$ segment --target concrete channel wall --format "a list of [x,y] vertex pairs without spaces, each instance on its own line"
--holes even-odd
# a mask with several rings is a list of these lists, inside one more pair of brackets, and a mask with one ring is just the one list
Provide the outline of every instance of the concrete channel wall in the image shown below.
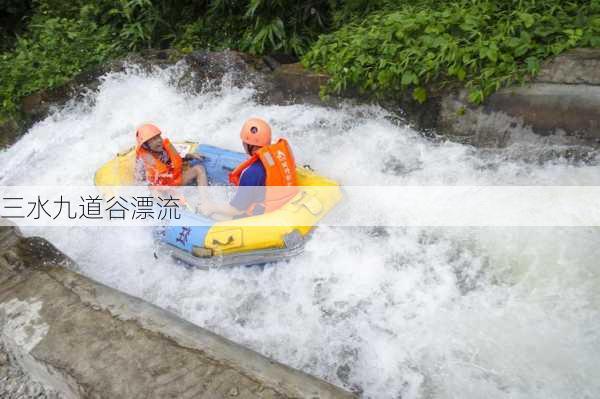
[[446,95],[442,98],[436,126],[439,131],[449,137],[482,147],[501,147],[518,140],[522,131],[521,126],[529,128],[535,133],[542,136],[559,135],[564,144],[600,147],[600,49],[573,49],[546,61],[542,66],[539,74],[530,82],[522,86],[515,86],[502,89],[492,95],[480,106],[468,104],[466,90]]
[[70,270],[71,261],[46,241],[37,237],[22,237],[16,227],[0,225],[0,339],[11,354],[33,379],[60,393],[66,398],[345,398],[352,398],[351,394],[321,380],[271,360],[224,338],[185,321],[164,310],[93,281]]

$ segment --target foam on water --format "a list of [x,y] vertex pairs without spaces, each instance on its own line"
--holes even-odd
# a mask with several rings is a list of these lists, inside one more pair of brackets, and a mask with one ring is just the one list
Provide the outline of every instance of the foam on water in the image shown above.
[[[151,232],[140,228],[69,228],[26,229],[25,233],[43,235],[78,262],[81,272],[104,283],[143,298],[273,358],[371,398],[482,398],[600,398],[600,307],[599,230],[594,228],[548,229],[470,229],[382,228],[321,228],[316,231],[304,255],[286,264],[208,272],[190,271],[166,259],[154,260]],[[224,87],[219,93],[183,94],[172,83],[183,70],[178,67],[146,74],[134,69],[105,76],[101,86],[84,101],[74,102],[33,126],[19,142],[0,154],[0,185],[91,184],[95,170],[119,151],[132,146],[134,127],[146,120],[161,126],[172,140],[195,140],[241,151],[238,130],[245,118],[257,115],[267,117],[276,131],[289,139],[299,162],[347,185],[459,184],[600,185],[600,167],[557,160],[540,163],[522,161],[520,155],[539,149],[540,142],[489,153],[454,143],[432,143],[407,126],[397,126],[381,108],[345,106],[336,110],[312,106],[264,106],[253,101],[253,89]]]

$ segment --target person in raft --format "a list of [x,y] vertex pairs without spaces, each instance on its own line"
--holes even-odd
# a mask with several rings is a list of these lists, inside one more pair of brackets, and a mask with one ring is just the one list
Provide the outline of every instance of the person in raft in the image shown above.
[[298,193],[295,160],[288,142],[282,138],[275,143],[271,145],[271,128],[267,122],[259,118],[250,118],[243,125],[240,135],[245,151],[250,157],[234,169],[229,175],[229,182],[238,188],[234,197],[229,203],[216,203],[209,201],[202,202],[198,208],[200,212],[217,220],[224,220],[248,216],[258,215],[278,209]]
[[206,171],[202,165],[197,164],[203,157],[199,154],[187,154],[183,159],[178,153],[169,140],[161,137],[161,130],[156,126],[152,124],[143,124],[136,129],[136,180],[141,181],[146,181],[151,186],[175,186],[188,185],[195,181],[198,186],[208,186]]

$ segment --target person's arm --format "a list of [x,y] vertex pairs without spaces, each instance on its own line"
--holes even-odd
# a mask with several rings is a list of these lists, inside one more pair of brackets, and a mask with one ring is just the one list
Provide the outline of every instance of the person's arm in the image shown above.
[[188,161],[195,160],[201,161],[204,160],[204,156],[202,154],[198,153],[187,153],[183,158],[184,161]]
[[241,175],[239,187],[233,199],[228,203],[221,203],[217,204],[212,202],[205,202],[205,204],[199,206],[200,211],[204,214],[212,217],[218,220],[228,220],[234,217],[244,215],[249,207],[253,204],[264,199],[264,186],[266,174],[261,164],[252,166]]
[[135,185],[148,185],[148,182],[146,180],[146,169],[143,160],[139,158],[136,158],[135,164],[134,175]]

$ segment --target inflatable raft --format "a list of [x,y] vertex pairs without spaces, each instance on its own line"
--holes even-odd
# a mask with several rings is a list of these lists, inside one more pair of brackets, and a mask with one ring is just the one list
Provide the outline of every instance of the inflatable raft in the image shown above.
[[[157,255],[167,254],[194,267],[205,269],[230,266],[264,264],[288,259],[302,253],[305,243],[318,221],[324,217],[340,200],[342,196],[339,186],[336,182],[315,173],[308,167],[297,167],[298,184],[300,189],[297,195],[276,211],[260,215],[218,222],[190,211],[181,209],[181,217],[176,223],[157,230]],[[186,142],[173,144],[182,156],[188,153],[198,152],[204,156],[202,163],[206,170],[210,185],[228,185],[228,173],[248,157],[244,154],[212,146]],[[98,186],[128,186],[134,184],[135,152],[133,148],[120,154],[102,166],[95,174],[94,183]]]

